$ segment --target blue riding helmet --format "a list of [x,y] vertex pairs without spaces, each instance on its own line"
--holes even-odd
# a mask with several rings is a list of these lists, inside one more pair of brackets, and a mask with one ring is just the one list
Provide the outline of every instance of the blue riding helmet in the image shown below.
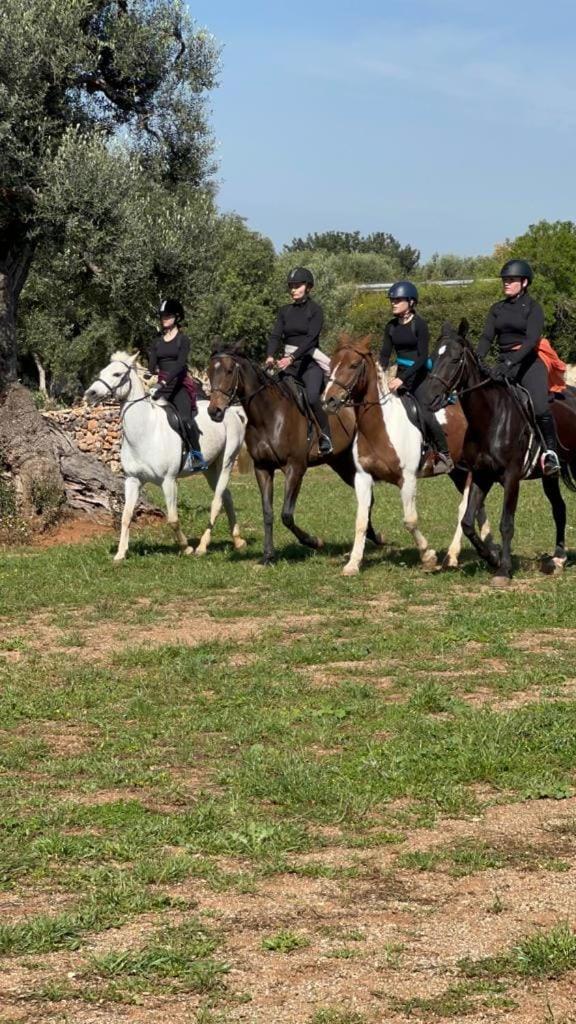
[[410,300],[416,303],[418,300],[418,291],[416,287],[412,282],[404,280],[394,283],[390,288],[388,294],[389,299],[403,299]]

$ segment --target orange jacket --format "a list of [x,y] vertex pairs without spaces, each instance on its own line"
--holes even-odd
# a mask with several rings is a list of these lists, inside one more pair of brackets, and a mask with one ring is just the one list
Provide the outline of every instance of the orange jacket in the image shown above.
[[566,364],[561,360],[547,338],[541,338],[536,348],[539,357],[545,364],[548,372],[549,384],[549,391],[557,393],[566,390],[566,381],[565,377],[566,369]]

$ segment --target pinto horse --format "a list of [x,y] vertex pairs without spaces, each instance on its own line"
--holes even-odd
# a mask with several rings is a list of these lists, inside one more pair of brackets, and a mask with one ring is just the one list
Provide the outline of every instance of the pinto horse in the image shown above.
[[[457,331],[448,323],[444,324],[434,368],[430,376],[429,392],[434,406],[439,407],[446,396],[454,392],[458,395],[468,423],[464,444],[463,456],[473,475],[467,508],[461,524],[464,532],[483,559],[496,570],[492,585],[499,587],[507,586],[511,578],[511,545],[514,532],[514,522],[521,480],[541,477],[545,494],[551,506],[556,528],[556,545],[554,554],[543,559],[542,570],[549,573],[561,571],[566,562],[565,535],[566,509],[557,478],[542,476],[539,461],[539,440],[517,394],[507,383],[494,381],[480,364],[466,336],[469,324],[463,319]],[[576,490],[574,479],[576,471],[576,413],[571,401],[557,399],[551,404],[560,443],[561,474],[565,484],[572,490]],[[495,482],[502,485],[504,493],[500,526],[502,550],[477,534],[473,520]]]
[[[365,545],[367,513],[373,499],[373,483],[382,481],[396,485],[400,490],[404,513],[404,523],[416,543],[424,569],[437,568],[437,556],[418,527],[416,500],[417,479],[420,471],[423,438],[421,432],[410,420],[403,401],[390,391],[385,376],[370,351],[370,337],[355,340],[343,335],[331,359],[331,374],[323,395],[323,403],[327,411],[335,412],[351,404],[356,412],[357,435],[354,445],[354,456],[356,465],[355,486],[357,498],[357,513],[354,545],[349,561],[343,571],[346,576],[359,573]],[[469,472],[457,465],[461,460],[466,424],[460,405],[451,405],[442,413],[450,452],[456,468],[450,475],[463,497],[459,509],[458,524],[444,563],[447,568],[457,568],[462,536],[460,521],[468,502]],[[483,535],[488,536],[490,530],[483,508],[479,508],[478,515]]]
[[[310,435],[308,418],[300,409],[286,380],[269,374],[243,353],[241,343],[226,347],[218,344],[211,356],[208,371],[211,388],[211,396],[208,408],[209,415],[217,422],[221,421],[227,408],[237,400],[241,403],[247,416],[246,443],[254,464],[257,481],[261,492],[264,526],[264,549],[261,564],[271,564],[275,556],[273,541],[273,488],[275,471],[281,470],[285,477],[282,522],[302,544],[317,549],[323,546],[322,540],[309,534],[296,524],[294,516],[295,507],[305,473],[309,467],[327,464],[350,486],[354,484],[355,468],[352,450],[355,429],[354,416],[350,409],[330,418],[334,453],[326,457],[318,452],[318,428]],[[381,546],[385,541],[373,529],[369,508],[367,515],[367,536],[374,543]]]

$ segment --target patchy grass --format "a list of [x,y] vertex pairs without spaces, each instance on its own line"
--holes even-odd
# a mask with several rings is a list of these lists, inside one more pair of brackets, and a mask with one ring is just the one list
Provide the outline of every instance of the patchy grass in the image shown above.
[[[471,874],[479,885],[477,928],[486,930],[486,913],[502,938],[492,957],[464,964],[462,977],[436,997],[422,990],[397,1005],[399,1013],[457,1016],[481,1008],[504,1014],[509,987],[573,969],[573,934],[563,924],[521,945],[506,944],[509,911],[524,882],[545,887],[557,884],[554,907],[562,907],[562,876],[574,869],[574,812],[562,814],[563,801],[575,794],[576,732],[574,581],[570,568],[560,579],[538,577],[534,566],[548,521],[539,488],[526,489],[518,519],[516,550],[522,553],[514,587],[497,595],[470,551],[459,574],[422,574],[400,522],[396,493],[381,490],[374,519],[385,524],[391,547],[367,550],[366,567],[354,581],[339,575],[354,529],[354,495],[325,471],[307,477],[299,507],[300,520],[328,542],[319,554],[299,548],[278,524],[279,563],[266,573],[253,570],[261,545],[260,507],[252,480],[234,481],[239,517],[249,541],[247,553],[232,553],[221,524],[211,554],[203,561],[178,557],[162,528],[137,530],[127,564],[113,568],[109,537],[75,547],[5,550],[0,555],[3,614],[0,648],[0,827],[1,967],[28,979],[14,998],[33,997],[40,1022],[55,1002],[153,1004],[154,999],[172,994],[209,995],[192,1009],[198,1022],[240,1021],[240,1000],[252,997],[250,1012],[256,1024],[277,1018],[340,1024],[379,1020],[388,999],[382,977],[417,978],[418,935],[423,934],[442,978],[450,929],[432,925],[459,900],[459,880]],[[451,535],[457,502],[447,481],[422,482],[422,527],[439,546]],[[484,834],[484,816],[513,803],[518,822],[549,800],[557,803],[525,839]],[[314,1017],[298,975],[290,989],[273,987],[283,954],[298,950],[297,962],[319,986]],[[183,519],[192,536],[204,525],[208,498],[199,480],[183,488]],[[447,819],[465,822],[471,834],[411,843],[418,829],[442,830]],[[137,928],[146,923],[146,941],[119,942],[116,928]],[[50,967],[35,975],[29,959],[50,954]],[[494,885],[493,871],[514,876],[511,890]],[[374,991],[354,979],[364,969],[375,977]],[[174,925],[174,916],[194,911],[194,921]],[[263,991],[279,991],[278,1004],[267,1005]]]

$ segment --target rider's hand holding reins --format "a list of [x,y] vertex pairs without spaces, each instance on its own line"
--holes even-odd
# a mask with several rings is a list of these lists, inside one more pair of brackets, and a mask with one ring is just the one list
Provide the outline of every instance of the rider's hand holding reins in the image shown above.
[[395,392],[399,390],[403,385],[402,380],[398,377],[393,377],[389,382],[389,389],[391,392]]
[[291,356],[285,356],[279,360],[277,365],[280,370],[285,370],[289,368],[293,364],[294,360]]

